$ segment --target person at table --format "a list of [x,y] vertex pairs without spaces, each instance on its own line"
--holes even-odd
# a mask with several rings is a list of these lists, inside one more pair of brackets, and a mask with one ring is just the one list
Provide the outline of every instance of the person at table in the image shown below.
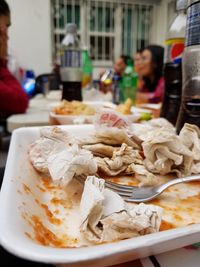
[[[121,55],[115,62],[113,66],[113,69],[101,71],[100,76],[100,91],[106,93],[110,91],[112,91],[112,85],[111,87],[112,81],[113,76],[117,75],[120,79],[122,77],[127,66],[127,64],[128,60],[132,60],[130,56],[125,55]],[[107,75],[107,77],[104,81],[104,76],[105,78]]]
[[142,88],[143,87],[143,83],[142,76],[140,71],[142,64],[142,52],[143,51],[139,50],[134,54],[133,59],[134,65],[134,69],[138,77],[138,82],[137,86],[138,90]]
[[137,103],[159,103],[162,101],[164,93],[164,85],[163,70],[164,48],[160,46],[156,45],[151,45],[143,49],[142,54],[142,59],[140,67],[140,73],[142,77],[143,83],[142,87],[138,89],[137,99]]
[[5,0],[0,0],[0,118],[6,117],[12,114],[21,113],[25,112],[28,105],[28,98],[26,94],[23,90],[19,83],[16,79],[10,72],[7,67],[7,58],[8,36],[8,29],[11,23],[10,20],[10,10],[8,5]]

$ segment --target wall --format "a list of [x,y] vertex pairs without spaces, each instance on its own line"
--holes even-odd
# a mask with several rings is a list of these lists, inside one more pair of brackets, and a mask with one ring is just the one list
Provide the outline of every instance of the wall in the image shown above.
[[51,71],[52,62],[51,41],[51,33],[50,26],[51,28],[50,17],[50,0],[7,0],[10,6],[11,10],[11,19],[12,25],[9,32],[10,39],[9,42],[9,46],[11,54],[15,57],[17,61],[22,67],[32,69],[36,72],[37,75],[43,73]]
[[175,8],[174,10],[175,4],[175,0],[162,0],[156,7],[154,10],[153,20],[152,24],[153,24],[151,36],[151,40],[150,38],[151,43],[158,44],[163,46],[166,38],[166,36],[169,26],[174,18],[175,16]]

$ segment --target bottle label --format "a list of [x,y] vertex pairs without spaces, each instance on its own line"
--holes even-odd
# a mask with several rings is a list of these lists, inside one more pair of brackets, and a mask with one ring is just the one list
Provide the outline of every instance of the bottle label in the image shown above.
[[188,8],[187,18],[186,31],[186,40],[185,45],[188,46],[196,45],[200,44],[200,1],[199,1],[195,3]]
[[170,39],[166,40],[166,47],[165,62],[168,63],[181,63],[184,49],[184,38],[178,38],[176,39]]

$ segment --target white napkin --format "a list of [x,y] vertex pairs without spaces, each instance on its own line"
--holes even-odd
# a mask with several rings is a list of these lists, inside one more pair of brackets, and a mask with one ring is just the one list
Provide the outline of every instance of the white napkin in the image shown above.
[[97,166],[95,161],[91,152],[80,148],[77,144],[75,139],[70,136],[68,132],[64,131],[57,127],[49,128],[51,127],[43,127],[40,133],[40,138],[30,145],[29,152],[29,157],[32,164],[37,170],[48,175],[50,175],[53,180],[63,180],[64,184],[68,184],[75,175],[80,175],[82,174],[87,175],[91,175],[97,173]]
[[162,213],[162,208],[152,205],[146,205],[142,203],[138,205],[131,204],[126,204],[120,196],[114,192],[108,189],[105,189],[105,181],[94,176],[89,176],[86,180],[80,206],[81,220],[80,231],[86,239],[93,243],[109,242],[133,237],[159,231]]
[[53,180],[64,180],[64,183],[67,184],[70,182],[75,175],[82,175],[82,174],[86,175],[95,174],[97,171],[97,166],[93,158],[93,156],[91,152],[83,149],[80,149],[76,144],[69,148],[65,148],[64,146],[63,150],[56,153],[50,155],[47,160],[48,169]]

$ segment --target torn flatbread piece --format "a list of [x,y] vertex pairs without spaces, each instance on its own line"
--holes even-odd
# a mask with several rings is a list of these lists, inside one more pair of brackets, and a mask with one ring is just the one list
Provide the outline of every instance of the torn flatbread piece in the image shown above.
[[108,189],[105,189],[105,181],[94,176],[91,176],[86,179],[84,189],[81,200],[80,207],[81,221],[80,230],[84,237],[86,239],[92,243],[97,244],[105,242],[110,242],[147,234],[151,233],[158,232],[160,227],[162,216],[162,208],[152,205],[146,205],[142,203],[138,205],[127,205],[124,201],[118,194]]
[[109,157],[109,158],[113,156],[113,152],[117,149],[118,149],[118,147],[114,147],[109,145],[104,145],[106,144],[98,143],[100,144],[87,145],[83,145],[82,148],[88,150],[92,152],[94,156],[105,157]]
[[150,172],[164,175],[172,172],[176,172],[180,176],[189,174],[192,164],[192,154],[190,150],[185,146],[177,135],[163,130],[157,130],[148,135],[148,137],[142,144],[143,149],[145,158],[144,163],[145,166]]
[[40,131],[40,138],[30,145],[29,150],[29,157],[32,164],[36,170],[45,174],[49,175],[47,160],[50,154],[53,154],[63,150],[64,147],[69,147],[71,144],[76,142],[67,132],[57,127],[43,127]]
[[122,144],[123,143],[128,144],[127,145],[137,149],[140,149],[141,146],[140,145],[138,142],[138,140],[134,140],[134,136],[129,136],[126,130],[122,129],[114,128],[102,127],[102,129],[100,129],[97,131],[96,131],[95,135],[91,136],[91,137],[84,140],[80,140],[80,141],[82,144],[83,145],[96,144],[101,143],[106,145],[117,146],[121,146]]
[[[29,153],[30,160],[35,169],[45,174],[50,176],[54,181],[61,181],[68,184],[75,175],[91,175],[97,173],[97,166],[95,161],[91,152],[87,150],[81,149],[73,138],[66,132],[57,127],[52,128],[46,127],[40,131],[41,137],[35,142],[30,146]],[[75,144],[71,145],[73,141]]]
[[57,153],[52,154],[47,158],[49,172],[51,176],[51,178],[55,181],[62,181],[67,185],[72,179],[75,175],[85,175],[85,176],[89,175],[96,174],[97,170],[97,166],[95,161],[91,152],[83,149],[81,149],[76,145],[71,146],[73,147],[63,149],[63,150]]
[[122,173],[130,174],[134,172],[130,169],[130,172],[127,171],[128,166],[133,163],[139,164],[143,165],[143,159],[138,150],[134,149],[134,148],[127,145],[128,144],[123,143],[120,148],[115,149],[113,153],[112,158],[104,157],[105,158],[95,157],[96,164],[97,162],[98,170],[99,172],[109,176],[115,176],[119,174],[124,174]]

